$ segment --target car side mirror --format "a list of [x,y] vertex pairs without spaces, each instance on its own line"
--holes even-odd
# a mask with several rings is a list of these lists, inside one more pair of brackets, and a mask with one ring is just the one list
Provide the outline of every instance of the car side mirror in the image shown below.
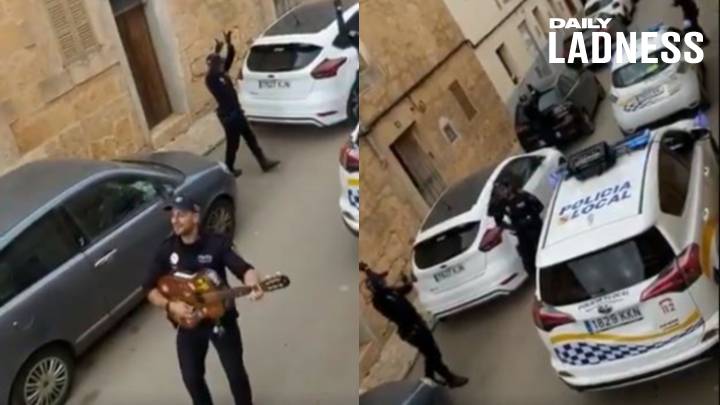
[[670,150],[678,152],[682,152],[687,150],[692,147],[697,140],[695,136],[692,132],[678,131],[672,131],[666,134],[662,139],[663,145]]
[[711,136],[711,133],[709,129],[703,128],[695,128],[690,131],[690,136],[694,142],[701,141],[707,139]]
[[174,191],[173,187],[167,184],[161,184],[158,188],[158,192],[161,198],[165,200],[170,201],[174,195]]

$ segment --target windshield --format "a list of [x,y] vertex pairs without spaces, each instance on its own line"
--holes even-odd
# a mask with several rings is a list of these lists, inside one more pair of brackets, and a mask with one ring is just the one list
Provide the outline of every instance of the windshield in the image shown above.
[[665,48],[651,53],[648,57],[655,57],[659,61],[656,63],[629,63],[614,72],[612,76],[613,85],[617,88],[627,87],[647,79],[665,70],[670,64],[664,63],[661,58],[661,52],[665,51]]
[[460,254],[465,251],[472,245],[476,238],[480,227],[480,222],[477,221],[464,224],[451,229],[432,238],[422,242],[415,246],[414,251],[414,260],[417,267],[421,269],[428,268],[442,263]]
[[671,247],[657,229],[653,228],[639,236],[591,254],[540,270],[540,291],[542,300],[550,305],[559,306],[577,303],[625,289],[655,276],[673,260],[674,254]]
[[422,225],[421,230],[426,230],[449,219],[468,211],[476,204],[486,182],[494,171],[494,167],[476,172],[450,187],[438,200],[435,204]]
[[587,8],[586,9],[586,15],[591,15],[595,13],[601,9],[609,5],[613,0],[601,0],[591,5]]

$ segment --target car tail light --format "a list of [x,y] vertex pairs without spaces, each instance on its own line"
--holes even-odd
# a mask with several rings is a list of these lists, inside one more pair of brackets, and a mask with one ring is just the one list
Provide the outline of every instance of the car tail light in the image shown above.
[[351,142],[347,142],[341,149],[340,154],[340,163],[343,168],[350,172],[354,172],[359,170],[359,152],[357,148],[355,148]]
[[534,300],[532,313],[535,325],[540,329],[546,332],[549,332],[556,327],[570,323],[575,322],[575,320],[571,315],[555,310],[550,307],[546,306],[536,298]]
[[502,243],[502,228],[497,227],[487,229],[483,236],[479,245],[479,250],[483,252],[487,252],[491,250]]
[[697,244],[692,244],[683,251],[669,266],[659,273],[656,280],[641,293],[641,301],[645,301],[664,294],[672,292],[681,292],[694,283],[702,274],[699,255],[699,248]]
[[320,79],[333,77],[337,75],[339,69],[348,59],[344,57],[339,58],[331,59],[326,59],[311,72],[311,76],[316,79]]

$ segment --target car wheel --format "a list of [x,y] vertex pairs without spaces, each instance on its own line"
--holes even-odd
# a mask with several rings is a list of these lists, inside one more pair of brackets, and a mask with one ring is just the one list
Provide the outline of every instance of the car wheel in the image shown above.
[[359,110],[360,106],[359,93],[359,83],[357,79],[356,80],[352,87],[347,103],[347,115],[348,119],[352,124],[356,124],[359,120]]
[[209,232],[233,237],[235,231],[236,224],[235,213],[235,208],[232,202],[226,198],[222,198],[213,202],[208,210],[203,223],[202,229]]
[[74,376],[74,359],[69,351],[59,346],[54,346],[42,350],[36,353],[23,365],[14,382],[11,393],[11,405],[33,405],[37,404],[60,405],[64,404],[69,396]]
[[587,110],[583,109],[580,114],[582,129],[582,133],[585,135],[589,135],[595,132],[595,125],[590,115]]

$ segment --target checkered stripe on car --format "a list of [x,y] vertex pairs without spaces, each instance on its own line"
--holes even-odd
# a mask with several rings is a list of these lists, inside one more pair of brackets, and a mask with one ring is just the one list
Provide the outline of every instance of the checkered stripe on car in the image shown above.
[[680,339],[696,330],[704,324],[701,320],[683,332],[665,340],[646,345],[610,344],[596,343],[576,342],[564,344],[555,348],[554,351],[557,357],[561,362],[575,366],[595,365],[606,362],[614,361],[643,354],[670,344]]
[[359,193],[357,189],[352,189],[348,190],[348,199],[351,205],[352,206],[359,209],[360,205],[360,200]]

